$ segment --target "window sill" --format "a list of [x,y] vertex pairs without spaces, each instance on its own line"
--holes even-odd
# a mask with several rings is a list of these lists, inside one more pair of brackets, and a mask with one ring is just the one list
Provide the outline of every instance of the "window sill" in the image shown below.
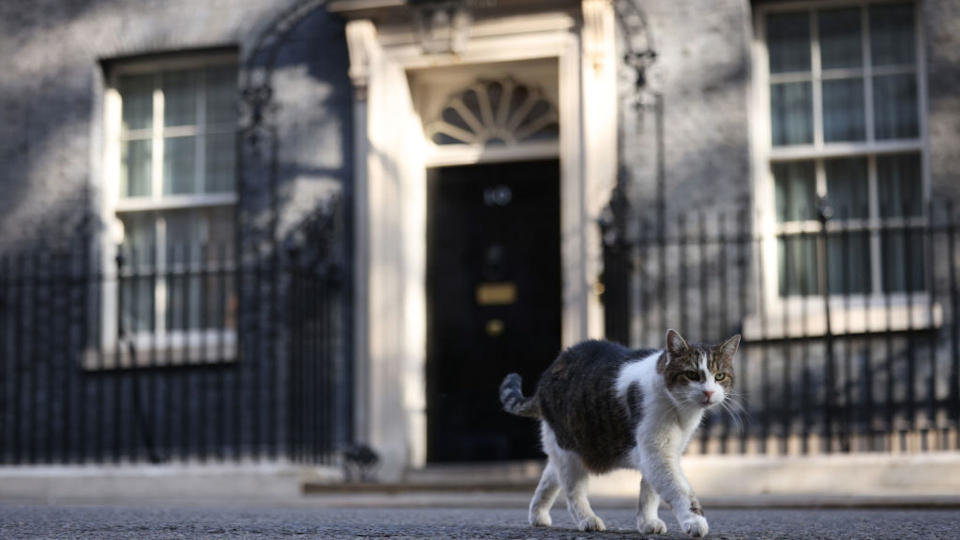
[[[843,302],[831,302],[830,322],[831,336],[929,330],[939,328],[943,325],[943,309],[939,303],[923,300],[912,304],[898,303],[887,306],[882,302],[875,302],[857,306],[855,301],[848,306]],[[800,338],[822,337],[826,335],[826,321],[822,302],[808,302],[805,307],[796,302],[787,301],[782,304],[767,310],[762,317],[754,313],[744,319],[743,334],[746,341],[759,341]]]
[[89,348],[84,351],[82,362],[83,369],[90,371],[102,371],[124,369],[162,368],[230,364],[237,361],[237,338],[234,329],[220,332],[211,331],[203,332],[180,332],[163,335],[140,334],[134,337],[132,345],[129,341],[109,343],[101,349]]
[[161,198],[142,197],[122,198],[116,202],[115,209],[118,213],[154,210],[168,210],[188,208],[198,208],[214,206],[236,205],[239,197],[233,192],[225,192],[223,193],[206,193],[171,195],[167,195]]

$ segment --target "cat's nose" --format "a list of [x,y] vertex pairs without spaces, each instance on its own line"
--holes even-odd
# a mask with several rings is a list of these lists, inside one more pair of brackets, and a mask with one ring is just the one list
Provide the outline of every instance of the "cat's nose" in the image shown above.
[[710,400],[714,392],[713,391],[705,390],[703,392],[705,395],[707,400]]

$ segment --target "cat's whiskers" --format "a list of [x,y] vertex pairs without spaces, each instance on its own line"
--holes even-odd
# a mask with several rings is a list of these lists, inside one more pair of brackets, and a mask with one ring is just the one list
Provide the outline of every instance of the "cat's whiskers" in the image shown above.
[[732,406],[727,404],[723,404],[724,410],[728,413],[731,420],[737,432],[743,432],[743,423],[739,414],[735,411],[734,411]]
[[749,418],[749,412],[745,408],[741,402],[739,398],[743,397],[743,393],[736,393],[732,392],[727,394],[730,407],[735,407],[738,413],[741,413]]
[[728,413],[737,431],[742,432],[744,428],[743,415],[749,416],[748,412],[739,401],[735,399],[735,396],[731,394],[727,394],[727,396],[720,404],[724,411]]

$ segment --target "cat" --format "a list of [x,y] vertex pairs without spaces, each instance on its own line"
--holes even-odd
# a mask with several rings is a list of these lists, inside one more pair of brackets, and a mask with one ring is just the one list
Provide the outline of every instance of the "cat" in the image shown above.
[[541,376],[534,396],[523,397],[519,374],[507,374],[500,387],[500,399],[505,411],[515,415],[540,419],[541,441],[548,460],[529,506],[529,521],[532,526],[551,526],[550,510],[562,486],[570,513],[581,531],[604,531],[605,523],[591,510],[586,491],[588,473],[601,474],[620,467],[641,470],[637,527],[641,534],[665,534],[667,526],[657,515],[661,497],[670,505],[683,532],[692,537],[704,537],[710,530],[701,505],[680,468],[680,458],[706,411],[720,406],[732,391],[734,379],[733,358],[741,342],[739,333],[714,346],[687,343],[679,333],[671,329],[666,332],[666,349],[631,349],[611,342],[588,340],[563,351]]

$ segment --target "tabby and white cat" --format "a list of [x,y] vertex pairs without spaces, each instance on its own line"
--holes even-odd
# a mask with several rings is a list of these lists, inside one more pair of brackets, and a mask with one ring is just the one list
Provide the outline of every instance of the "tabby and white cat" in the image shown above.
[[739,346],[741,336],[736,334],[717,346],[690,345],[672,328],[666,335],[667,349],[631,349],[605,341],[586,341],[563,351],[541,376],[533,397],[522,396],[520,375],[509,374],[500,386],[500,398],[507,413],[541,419],[541,439],[548,461],[529,507],[529,519],[532,526],[551,526],[549,512],[562,486],[565,492],[570,513],[581,531],[605,530],[605,524],[592,510],[587,497],[587,476],[623,467],[642,471],[637,527],[644,534],[665,534],[667,525],[657,516],[661,497],[669,504],[685,534],[700,538],[708,533],[708,525],[699,502],[680,467],[680,458],[706,410],[719,406],[727,397],[734,384],[733,357]]

